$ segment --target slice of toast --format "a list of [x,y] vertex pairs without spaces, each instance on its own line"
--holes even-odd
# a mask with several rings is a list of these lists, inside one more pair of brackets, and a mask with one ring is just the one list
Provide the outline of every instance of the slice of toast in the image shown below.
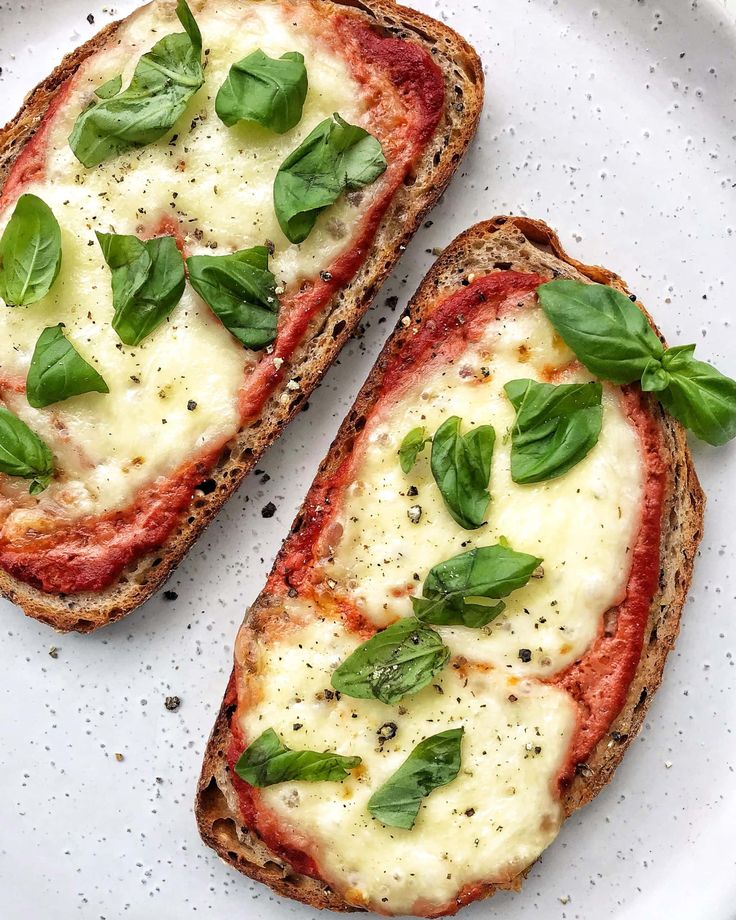
[[[694,560],[702,533],[704,498],[692,462],[683,428],[653,401],[648,406],[661,428],[668,474],[662,521],[659,586],[649,611],[642,653],[623,708],[585,762],[580,764],[561,802],[565,818],[589,801],[606,785],[642,724],[653,694],[661,680],[666,659],[678,632],[680,616],[691,579]],[[450,245],[431,270],[408,308],[410,324],[399,323],[341,428],[317,476],[317,482],[329,480],[351,450],[355,438],[377,398],[384,371],[408,341],[417,323],[427,318],[440,295],[452,293],[469,275],[503,271],[533,272],[548,278],[561,277],[607,284],[631,296],[620,276],[599,267],[585,265],[567,256],[554,232],[541,222],[523,218],[499,217],[471,228]],[[232,738],[229,722],[235,710],[234,674],[207,747],[196,802],[196,816],[203,839],[220,857],[250,877],[269,885],[274,891],[317,907],[341,911],[356,910],[326,884],[298,873],[275,854],[245,823],[230,776],[228,753]],[[298,539],[306,520],[300,512],[274,566],[275,573]],[[474,897],[490,896],[499,888],[518,890],[528,868],[504,884],[482,886]],[[264,591],[249,612],[250,623],[277,600]]]
[[[211,520],[309,396],[355,328],[426,214],[440,197],[461,160],[475,132],[482,108],[484,79],[480,61],[471,46],[445,25],[388,0],[315,0],[319,4],[343,7],[382,33],[417,43],[429,51],[445,77],[446,103],[442,118],[411,178],[402,185],[382,219],[364,263],[348,286],[337,292],[322,313],[319,327],[299,346],[280,386],[271,394],[255,424],[251,423],[226,447],[207,481],[206,491],[196,491],[192,502],[164,546],[137,559],[112,586],[101,592],[86,592],[68,596],[49,594],[0,570],[0,592],[28,614],[62,631],[89,632],[125,616],[154,593],[167,578]],[[41,125],[66,82],[88,57],[113,40],[120,23],[113,23],[64,59],[60,66],[29,95],[17,116],[0,132],[0,191],[13,165]],[[285,388],[289,377],[300,377],[301,390],[294,394]]]

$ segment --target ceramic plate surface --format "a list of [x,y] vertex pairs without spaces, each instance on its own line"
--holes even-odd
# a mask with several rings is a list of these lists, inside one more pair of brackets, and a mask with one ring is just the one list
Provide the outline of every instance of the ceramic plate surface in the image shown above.
[[[278,898],[223,865],[198,837],[191,808],[202,755],[230,671],[233,640],[247,605],[255,598],[322,456],[395,320],[434,259],[431,253],[477,220],[501,213],[527,214],[551,222],[573,255],[617,270],[649,308],[672,343],[697,342],[700,355],[736,375],[736,24],[721,0],[415,0],[416,7],[451,24],[477,46],[488,76],[487,103],[478,137],[456,179],[378,298],[360,336],[350,344],[302,414],[259,464],[271,480],[253,474],[166,586],[179,595],[172,601],[160,594],[124,621],[92,636],[58,636],[0,600],[3,681],[0,690],[0,913],[5,920],[60,918],[180,920],[185,917],[246,917],[250,920],[312,920],[317,912]],[[590,806],[574,816],[531,873],[521,894],[501,894],[462,913],[465,919],[733,920],[736,916],[736,628],[734,616],[736,585],[736,446],[716,451],[696,443],[695,460],[709,499],[705,537],[680,637],[647,722],[612,782]],[[0,1],[0,122],[12,117],[26,93],[69,51],[136,4],[122,0],[112,10],[90,0]],[[175,713],[163,706],[170,694],[182,699]],[[272,500],[276,516],[266,521],[260,511]]]

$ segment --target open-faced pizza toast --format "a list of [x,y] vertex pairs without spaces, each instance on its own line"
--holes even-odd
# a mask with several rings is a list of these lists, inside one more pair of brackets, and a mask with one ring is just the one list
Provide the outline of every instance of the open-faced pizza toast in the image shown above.
[[444,25],[388,0],[192,0],[155,0],[78,48],[29,96],[18,115],[0,134],[0,374],[0,591],[29,614],[61,630],[90,631],[128,614],[159,586],[315,386],[350,334],[426,212],[442,193],[474,134],[483,100],[483,73],[472,47]]
[[645,717],[677,633],[702,528],[704,502],[683,429],[639,383],[602,383],[576,358],[563,314],[585,325],[595,308],[612,309],[653,355],[665,354],[665,342],[617,274],[570,259],[549,227],[527,218],[500,217],[474,227],[451,244],[426,277],[341,427],[258,599],[249,612],[236,642],[235,667],[206,754],[195,810],[203,838],[224,860],[278,892],[316,907],[438,917],[500,889],[516,889],[566,817],[593,798],[609,781]]

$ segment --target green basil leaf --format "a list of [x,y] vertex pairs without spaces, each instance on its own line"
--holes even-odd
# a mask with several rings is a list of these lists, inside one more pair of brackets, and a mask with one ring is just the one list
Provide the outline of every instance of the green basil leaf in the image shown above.
[[410,617],[401,619],[362,644],[339,666],[332,676],[332,688],[351,697],[361,699],[375,699],[390,705],[397,703],[406,695],[415,693],[427,686],[448,661],[451,654],[437,633],[414,618]]
[[668,387],[670,380],[670,376],[664,368],[661,360],[652,358],[648,363],[644,369],[641,379],[641,386],[644,391],[649,392],[660,392]]
[[410,472],[427,443],[431,443],[432,438],[426,438],[426,428],[422,426],[413,429],[406,435],[401,444],[398,452],[401,469],[406,475]]
[[279,134],[283,134],[297,125],[301,119],[308,88],[308,78],[303,55],[297,52],[288,52],[277,59],[269,58],[260,48],[232,66],[227,79],[218,92],[215,104],[217,116],[230,128],[240,120],[253,121]]
[[0,406],[0,472],[10,476],[32,480],[29,491],[33,495],[38,494],[48,487],[54,473],[53,455],[47,445],[20,419],[4,408]]
[[300,243],[306,239],[312,230],[319,214],[336,201],[343,191],[357,189],[373,183],[388,167],[379,141],[363,129],[349,124],[336,113],[332,117],[322,121],[284,162],[277,173],[274,185],[274,202],[276,214],[283,232],[292,243]]
[[165,236],[143,241],[136,236],[99,233],[97,235],[105,259],[112,272],[112,289],[114,314],[112,325],[123,343],[130,346],[137,345],[160,325],[170,315],[181,299],[185,286],[185,273],[183,260],[173,237]]
[[602,385],[597,382],[555,385],[521,379],[508,382],[503,388],[518,414],[512,431],[511,470],[512,480],[518,484],[535,483],[556,478],[563,475],[581,461],[597,443],[602,425]]
[[71,397],[91,392],[109,393],[109,388],[97,370],[82,358],[62,332],[63,324],[44,329],[36,344],[29,369],[26,386],[26,394],[29,404],[35,408],[41,408]]
[[[139,60],[128,88],[94,104],[80,114],[68,140],[76,157],[87,167],[93,167],[130,149],[145,146],[161,138],[173,127],[185,110],[190,100],[205,82],[201,61],[201,35],[185,0],[179,0],[176,13],[186,32],[166,36]],[[108,92],[113,80],[103,86]]]
[[95,90],[95,95],[104,100],[109,99],[117,95],[122,90],[122,76],[118,75],[104,83]]
[[252,786],[261,788],[285,782],[298,781],[316,782],[321,781],[340,781],[346,778],[350,771],[361,763],[361,757],[348,757],[330,752],[295,751],[290,749],[283,744],[273,729],[268,729],[257,739],[248,746],[235,765],[235,771],[240,778]]
[[640,379],[650,359],[663,357],[664,348],[642,311],[625,295],[605,285],[595,284],[559,279],[542,285],[536,290],[544,312],[563,340],[581,362],[596,376],[617,384],[627,384]]
[[431,458],[431,469],[449,512],[456,522],[468,530],[476,529],[483,525],[490,500],[488,488],[496,432],[491,425],[480,426],[471,430],[467,435],[460,435],[461,419],[453,415],[438,429],[433,439]]
[[25,194],[20,197],[0,241],[0,296],[8,306],[21,306],[37,302],[48,293],[59,273],[61,262],[61,235],[58,223],[52,211],[44,201],[32,194]]
[[401,766],[369,799],[368,806],[369,813],[384,825],[411,830],[416,822],[422,800],[433,791],[452,782],[459,774],[461,763],[461,750],[464,728],[447,730],[432,736],[419,743]]
[[177,6],[176,10],[177,16],[191,42],[192,46],[199,56],[201,54],[203,42],[201,32],[197,23],[186,0],[177,0]]
[[[709,364],[696,360],[693,356],[695,345],[668,348],[662,360],[663,373],[667,375],[668,381],[666,388],[658,390],[656,395],[668,412],[676,418],[699,438],[715,446],[721,446],[736,437],[736,381],[722,374]],[[650,381],[642,380],[642,389],[652,389]]]
[[506,545],[498,544],[490,547],[480,547],[452,558],[433,567],[424,582],[421,598],[412,598],[415,615],[423,622],[438,625],[465,626],[475,628],[484,627],[506,609],[503,602],[493,605],[482,604],[481,599],[499,599],[526,585],[534,572],[542,562],[540,558],[514,551]]
[[279,306],[274,275],[268,270],[268,250],[264,247],[256,247],[223,256],[194,256],[187,260],[190,281],[193,287],[231,333],[246,347],[253,350],[259,350],[271,344],[276,339]]

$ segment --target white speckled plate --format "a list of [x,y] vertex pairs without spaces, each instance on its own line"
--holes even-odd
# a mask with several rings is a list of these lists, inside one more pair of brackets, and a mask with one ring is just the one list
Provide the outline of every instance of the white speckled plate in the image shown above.
[[[279,899],[226,867],[199,841],[191,807],[201,756],[229,674],[233,638],[247,604],[254,598],[323,453],[395,319],[385,300],[395,294],[401,309],[432,262],[431,252],[476,220],[503,212],[524,213],[550,221],[576,256],[618,270],[648,306],[672,341],[696,341],[701,355],[736,373],[736,25],[720,0],[415,0],[416,7],[446,20],[476,44],[488,73],[487,106],[478,139],[455,182],[411,247],[365,323],[365,334],[349,346],[303,414],[260,464],[271,479],[254,474],[179,569],[168,586],[179,598],[157,597],[123,622],[90,637],[59,637],[0,601],[4,682],[0,694],[0,913],[4,919],[53,918],[164,920],[194,916],[308,920],[316,912]],[[568,823],[517,895],[503,895],[465,910],[465,918],[733,920],[736,916],[736,628],[734,624],[736,485],[735,448],[716,451],[695,445],[696,461],[709,498],[706,535],[680,638],[645,727],[607,790]],[[0,1],[0,121],[12,116],[26,93],[70,50],[136,2],[122,0],[107,12],[96,0]],[[279,509],[271,521],[259,514],[269,500]],[[164,708],[168,694],[182,698],[178,712]]]

